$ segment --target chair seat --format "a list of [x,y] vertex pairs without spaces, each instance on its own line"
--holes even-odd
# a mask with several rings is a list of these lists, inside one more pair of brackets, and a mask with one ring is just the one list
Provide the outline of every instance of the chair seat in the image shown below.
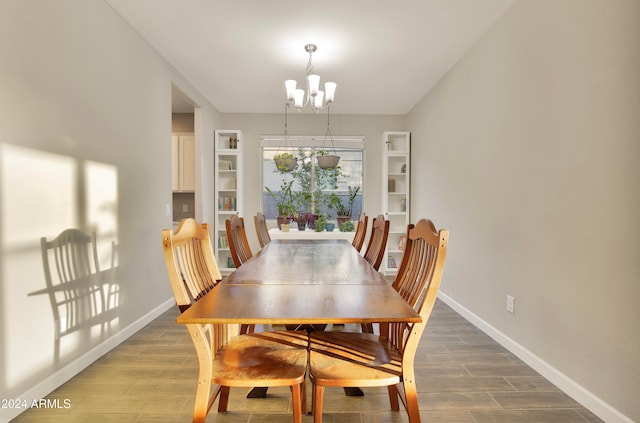
[[282,331],[280,332],[265,332],[246,334],[232,337],[224,347],[216,353],[212,368],[212,383],[232,387],[275,386],[289,386],[300,384],[304,381],[307,364],[307,356],[308,336],[305,331]]
[[310,335],[310,378],[314,384],[322,386],[348,386],[355,387],[386,386],[399,383],[402,373],[402,357],[395,347],[384,338],[370,333],[340,332],[315,332]]

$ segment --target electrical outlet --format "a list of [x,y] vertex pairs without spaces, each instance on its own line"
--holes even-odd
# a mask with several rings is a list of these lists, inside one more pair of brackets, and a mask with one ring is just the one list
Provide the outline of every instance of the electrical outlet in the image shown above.
[[514,305],[515,299],[513,296],[509,295],[507,295],[506,300],[506,310],[511,313],[515,313],[514,309]]

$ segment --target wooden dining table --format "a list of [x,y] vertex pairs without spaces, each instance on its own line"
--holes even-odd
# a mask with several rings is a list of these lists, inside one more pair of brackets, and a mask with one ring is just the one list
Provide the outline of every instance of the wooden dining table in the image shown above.
[[272,241],[245,263],[225,278],[214,288],[177,318],[179,324],[206,324],[215,323],[238,324],[342,324],[355,323],[420,322],[420,317],[378,272],[345,240],[280,239]]

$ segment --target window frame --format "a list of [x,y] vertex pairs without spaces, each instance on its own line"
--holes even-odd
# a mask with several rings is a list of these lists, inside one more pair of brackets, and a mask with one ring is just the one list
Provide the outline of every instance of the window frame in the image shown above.
[[[265,149],[272,150],[276,149],[289,150],[296,150],[299,148],[306,148],[329,151],[334,149],[339,150],[352,150],[360,153],[360,191],[358,195],[360,198],[360,208],[364,209],[365,175],[365,145],[363,136],[332,136],[331,141],[327,140],[325,136],[319,135],[288,135],[287,138],[281,135],[261,135],[260,140],[260,208],[269,222],[275,222],[275,218],[268,216],[265,212]],[[354,212],[356,216],[352,216],[353,220],[358,214]],[[333,220],[336,216],[330,216]]]

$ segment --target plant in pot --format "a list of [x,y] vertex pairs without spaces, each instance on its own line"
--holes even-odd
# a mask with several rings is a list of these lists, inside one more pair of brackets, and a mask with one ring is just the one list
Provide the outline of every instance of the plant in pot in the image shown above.
[[338,211],[338,207],[342,206],[341,205],[341,201],[339,196],[334,192],[324,196],[323,201],[328,213],[332,215],[333,210],[336,210],[336,214],[339,215]]
[[293,219],[297,224],[297,226],[299,231],[305,231],[306,226],[307,222],[307,213],[304,212],[294,211],[293,215]]
[[297,166],[297,158],[292,155],[294,154],[288,153],[283,153],[274,155],[274,161],[276,165],[277,172],[285,173],[293,171]]
[[327,222],[325,215],[320,215],[315,221],[315,232],[321,232],[325,230]]
[[279,191],[274,191],[267,187],[264,188],[275,201],[278,212],[277,220],[279,229],[282,230],[282,224],[288,224],[290,222],[291,216],[295,210],[293,203],[293,198],[292,187],[294,180],[289,181],[283,180]]
[[325,225],[325,228],[327,232],[332,232],[335,228],[335,222],[331,221],[327,221]]
[[330,154],[330,153],[325,151],[321,151],[316,157],[317,162],[319,167],[323,169],[335,169],[338,167],[338,163],[340,159],[340,157],[334,154]]
[[[349,193],[347,199],[347,204],[346,206],[341,202],[336,206],[338,226],[342,232],[343,224],[347,222],[347,221],[351,221],[354,203],[358,193],[361,187],[354,187],[348,186]],[[349,228],[346,225],[345,228]]]
[[339,225],[339,230],[342,232],[353,232],[355,229],[353,222],[354,221],[349,220]]

